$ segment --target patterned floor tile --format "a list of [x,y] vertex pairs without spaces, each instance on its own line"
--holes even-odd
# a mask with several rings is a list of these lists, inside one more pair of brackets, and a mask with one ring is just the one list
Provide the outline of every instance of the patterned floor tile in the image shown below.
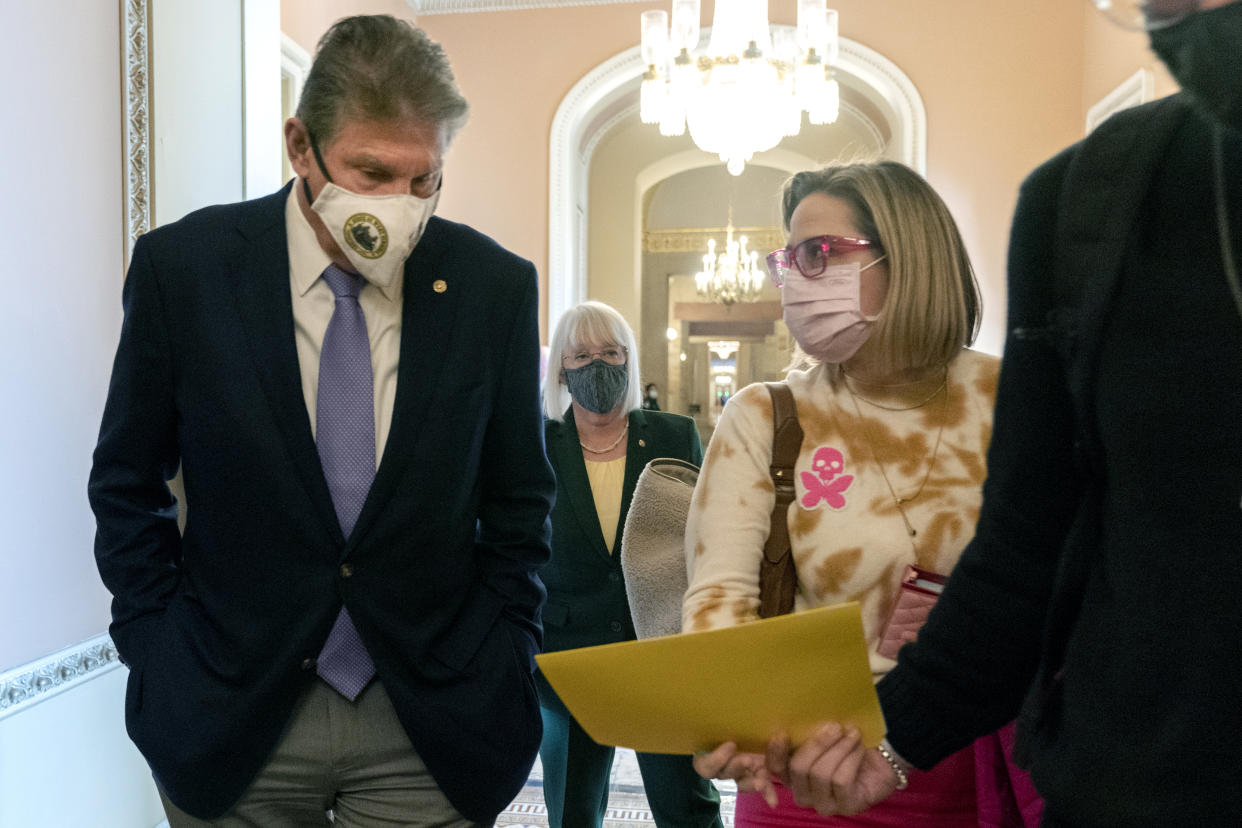
[[[618,748],[610,783],[609,807],[602,828],[631,828],[656,825],[643,792],[642,781],[634,751]],[[497,828],[547,828],[549,824],[543,796],[542,768],[538,758],[526,785],[513,803],[500,814],[496,823]],[[722,818],[725,826],[732,826],[736,789],[733,783],[718,783],[722,801]]]

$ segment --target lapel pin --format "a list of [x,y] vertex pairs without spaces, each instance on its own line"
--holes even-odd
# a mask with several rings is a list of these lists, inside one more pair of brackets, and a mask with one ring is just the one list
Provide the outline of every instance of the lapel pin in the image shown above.
[[441,279],[437,279],[433,284],[433,291],[437,293],[442,293],[446,292],[447,288],[447,283]]

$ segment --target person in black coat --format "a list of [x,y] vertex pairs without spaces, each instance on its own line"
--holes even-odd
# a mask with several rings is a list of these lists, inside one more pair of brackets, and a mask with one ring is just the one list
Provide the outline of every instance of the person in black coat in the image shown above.
[[[543,388],[547,452],[557,480],[557,498],[552,514],[552,559],[541,573],[549,594],[544,616],[546,650],[553,651],[636,639],[621,567],[622,530],[638,476],[650,459],[672,456],[698,465],[702,459],[701,443],[694,421],[684,416],[641,409],[636,345],[631,327],[615,309],[599,302],[586,302],[568,311],[559,321],[550,344],[549,368]],[[552,828],[587,828],[600,825],[606,810],[614,749],[593,742],[540,673],[537,678],[544,725],[540,754],[543,766],[545,798]],[[689,756],[637,754],[649,804],[658,825],[667,828],[721,827],[718,791],[694,772]]]

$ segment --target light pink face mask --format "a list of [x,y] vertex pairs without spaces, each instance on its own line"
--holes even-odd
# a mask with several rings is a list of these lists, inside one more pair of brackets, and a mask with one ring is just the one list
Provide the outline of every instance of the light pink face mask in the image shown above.
[[811,280],[793,273],[781,289],[784,320],[794,338],[807,354],[823,362],[837,364],[847,361],[854,356],[870,335],[873,321],[879,316],[866,316],[862,313],[860,295],[861,273],[886,258],[882,256],[864,266],[854,263],[827,267],[820,277]]

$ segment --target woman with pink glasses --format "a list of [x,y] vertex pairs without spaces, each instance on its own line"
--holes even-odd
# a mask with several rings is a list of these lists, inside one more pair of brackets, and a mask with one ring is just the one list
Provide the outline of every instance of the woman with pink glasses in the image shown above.
[[[956,226],[942,200],[917,173],[898,163],[880,162],[798,173],[786,184],[782,201],[789,246],[767,256],[769,273],[781,292],[784,321],[810,367],[787,375],[804,436],[795,469],[795,495],[786,520],[798,580],[794,611],[853,601],[860,602],[873,675],[878,682],[895,664],[896,651],[913,633],[889,626],[895,609],[909,590],[936,586],[951,571],[972,535],[980,507],[999,361],[968,349],[978,329],[981,301],[973,271]],[[691,581],[683,605],[683,628],[691,633],[746,622],[757,618],[760,564],[775,496],[768,469],[772,459],[773,407],[768,391],[758,383],[741,390],[726,408],[708,450],[687,523],[686,552]],[[752,827],[848,825],[959,828],[1005,823],[988,813],[1007,803],[979,800],[998,791],[993,778],[976,784],[976,769],[1008,776],[992,738],[977,749],[972,745],[926,774],[897,764],[905,789],[865,816],[824,818],[798,804],[792,791],[763,774],[759,792],[739,794],[735,825]],[[1021,799],[1035,819],[1039,804],[1022,778]],[[1017,804],[1009,801],[1011,824],[1021,825]]]

